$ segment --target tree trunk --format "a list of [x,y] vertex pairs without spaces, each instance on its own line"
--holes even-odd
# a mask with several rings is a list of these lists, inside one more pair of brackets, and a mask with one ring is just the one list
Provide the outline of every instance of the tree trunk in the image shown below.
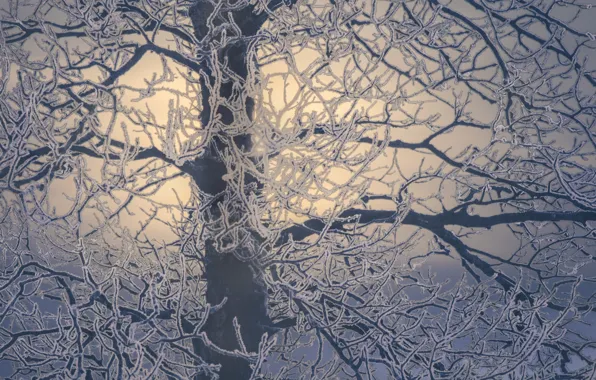
[[[235,317],[240,327],[242,340],[248,352],[257,352],[261,338],[270,322],[267,315],[266,300],[266,290],[259,279],[253,263],[240,260],[242,247],[232,252],[223,253],[218,251],[218,244],[209,237],[205,244],[205,277],[207,285],[206,301],[212,306],[220,304],[226,299],[224,305],[209,316],[203,330],[211,341],[220,348],[230,351],[242,350],[234,326]],[[201,191],[216,197],[209,208],[210,213],[215,219],[223,217],[239,218],[239,215],[221,215],[220,206],[227,197],[233,196],[233,192],[227,191],[228,184],[224,179],[227,169],[220,154],[232,144],[244,151],[251,150],[251,134],[231,136],[224,132],[212,138],[211,144],[203,156],[191,163],[194,172],[193,179]],[[247,78],[248,72],[246,59],[248,44],[244,41],[219,48],[218,53],[219,62],[225,62],[230,73],[226,74],[221,70],[217,71],[222,78],[215,78],[214,69],[208,62],[203,65],[204,75],[201,76],[203,104],[201,119],[203,125],[208,125],[212,113],[210,108],[209,97],[216,95],[231,102]],[[252,372],[248,360],[218,353],[208,348],[197,339],[193,343],[195,351],[208,362],[221,365],[220,380],[235,380],[248,379]],[[219,15],[212,18],[214,26],[221,26],[230,13],[245,37],[255,36],[267,16],[254,14],[252,6],[240,10],[234,11],[219,10]],[[190,14],[195,30],[196,37],[200,40],[208,34],[207,19],[214,10],[210,2],[199,1],[191,10]],[[224,105],[220,105],[215,113],[222,124],[232,127],[238,122],[239,116],[250,117],[252,112],[252,99],[247,99],[245,106],[246,115],[242,115]],[[245,176],[244,186],[250,185],[253,191],[257,191],[262,187],[253,176]],[[222,80],[218,95],[210,93],[209,87],[216,83],[216,79]],[[246,226],[250,239],[256,239],[257,235]],[[187,330],[191,332],[192,326],[187,325]]]

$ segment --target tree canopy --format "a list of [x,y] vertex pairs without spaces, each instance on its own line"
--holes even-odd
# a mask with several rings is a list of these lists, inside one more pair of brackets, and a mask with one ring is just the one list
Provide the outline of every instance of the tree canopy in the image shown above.
[[0,8],[0,376],[18,379],[114,378],[223,379],[590,379],[596,375],[596,285],[596,32],[592,5],[578,0],[92,0],[10,0]]

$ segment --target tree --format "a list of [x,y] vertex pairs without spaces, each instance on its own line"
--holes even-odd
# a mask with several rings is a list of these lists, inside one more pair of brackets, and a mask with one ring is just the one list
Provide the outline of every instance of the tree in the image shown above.
[[9,378],[183,378],[258,379],[262,378],[457,379],[592,378],[596,372],[596,338],[593,332],[595,293],[596,154],[594,40],[591,6],[577,1],[366,1],[56,0],[11,1],[1,9],[0,162],[0,240],[2,256],[0,284],[0,366]]

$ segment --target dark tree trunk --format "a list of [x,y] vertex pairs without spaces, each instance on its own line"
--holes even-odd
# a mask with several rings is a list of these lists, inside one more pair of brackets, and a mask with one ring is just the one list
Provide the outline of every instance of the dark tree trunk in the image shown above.
[[[227,298],[223,307],[209,317],[203,329],[212,341],[220,347],[232,351],[240,348],[233,324],[235,316],[239,325],[243,342],[248,352],[257,352],[261,338],[268,323],[266,308],[266,291],[255,278],[253,272],[247,263],[240,260],[232,254],[222,254],[208,247],[206,260],[207,300],[210,304],[216,304]],[[216,353],[205,349],[202,353],[207,361],[221,364],[220,379],[245,379],[250,377],[251,371],[249,364],[246,360]]]
[[[216,243],[208,238],[205,244],[205,277],[207,284],[206,301],[212,305],[217,305],[227,299],[223,306],[209,316],[203,330],[211,341],[220,348],[230,351],[241,350],[234,327],[234,317],[241,327],[242,340],[248,352],[257,352],[261,338],[270,322],[267,315],[266,300],[266,291],[258,277],[258,268],[253,267],[254,263],[241,260],[241,252],[219,252]],[[210,147],[203,156],[190,163],[194,173],[193,178],[201,191],[216,197],[208,211],[216,218],[221,217],[219,205],[229,194],[224,193],[229,184],[223,179],[228,170],[220,155],[231,144],[246,151],[251,149],[251,137],[249,133],[238,136],[226,136],[224,130],[224,134],[213,137]],[[248,74],[246,58],[248,46],[246,42],[238,42],[218,49],[219,62],[226,62],[227,68],[234,76],[224,74],[218,96],[222,99],[232,99],[239,83],[246,80]],[[249,379],[251,372],[250,363],[244,359],[218,353],[206,347],[197,338],[193,343],[196,352],[208,362],[221,365],[220,380],[234,380]],[[230,13],[246,37],[254,36],[266,19],[266,15],[254,15],[252,6],[241,10],[232,12],[221,11],[212,21],[215,26],[221,25]],[[208,2],[199,1],[190,12],[197,38],[201,41],[208,33],[207,20],[213,10],[213,6]],[[212,95],[207,84],[214,84],[215,80],[213,67],[206,63],[202,66],[206,75],[201,76],[203,101],[202,120],[203,125],[207,125],[211,114],[209,99]],[[222,123],[231,127],[238,122],[238,113],[225,106],[219,106],[215,113]],[[258,192],[261,186],[252,175],[244,179],[245,188]],[[250,117],[252,112],[252,99],[247,99],[245,117]],[[257,235],[252,233],[247,226],[252,239],[258,239]],[[187,330],[191,331],[192,325],[187,323]]]

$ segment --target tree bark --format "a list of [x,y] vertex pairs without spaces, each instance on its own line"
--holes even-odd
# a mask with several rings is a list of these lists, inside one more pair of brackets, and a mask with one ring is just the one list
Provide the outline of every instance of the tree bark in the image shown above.
[[[240,260],[242,247],[233,252],[221,253],[215,241],[208,237],[205,243],[205,277],[207,285],[206,300],[210,305],[224,304],[209,316],[202,330],[215,345],[229,351],[242,350],[234,326],[234,318],[239,323],[243,344],[248,352],[257,352],[262,335],[270,324],[266,306],[266,290],[258,277],[258,269],[250,262]],[[229,173],[220,154],[232,144],[244,151],[249,151],[252,145],[250,133],[233,136],[224,133],[214,136],[205,154],[191,163],[193,170],[193,179],[201,191],[215,197],[209,208],[209,213],[217,219],[222,217],[220,207],[226,196],[231,196],[224,176]],[[246,58],[249,46],[245,40],[219,48],[217,52],[219,62],[225,62],[229,74],[222,74],[223,70],[216,70],[223,78],[216,78],[215,70],[206,61],[202,68],[204,72],[201,77],[203,106],[201,117],[202,125],[208,125],[212,116],[209,100],[212,96],[231,101],[249,75]],[[204,345],[198,338],[193,343],[195,351],[208,362],[222,365],[218,376],[222,380],[237,380],[250,378],[252,371],[247,360],[216,352]],[[253,11],[253,6],[234,11],[219,10],[212,20],[214,27],[222,26],[230,14],[246,38],[254,36],[266,19],[266,14],[256,15]],[[192,8],[190,14],[197,38],[202,41],[210,33],[206,21],[214,10],[213,5],[207,1],[199,1]],[[239,115],[238,110],[233,110],[221,104],[214,114],[222,124],[233,127],[240,117],[251,117],[253,100],[249,98],[245,105],[246,115]],[[244,180],[244,187],[257,191],[263,186],[250,174]],[[211,94],[210,90],[217,79],[222,81],[218,94]],[[258,236],[246,226],[252,240]],[[187,330],[191,331],[194,326],[187,324]]]

